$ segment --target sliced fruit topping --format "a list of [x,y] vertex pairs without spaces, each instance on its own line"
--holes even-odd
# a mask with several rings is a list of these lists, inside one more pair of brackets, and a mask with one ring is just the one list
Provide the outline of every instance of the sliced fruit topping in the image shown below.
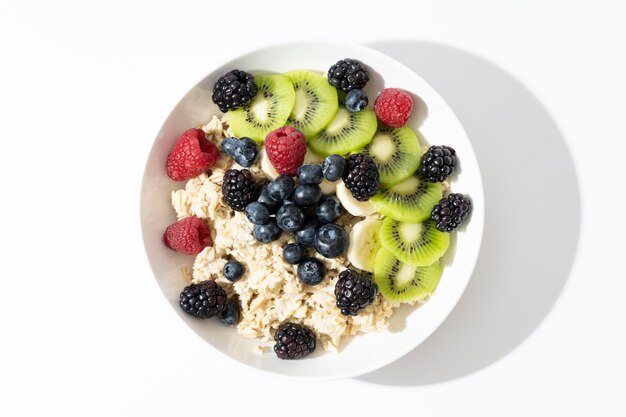
[[295,102],[287,123],[288,124],[303,132],[307,139],[312,137],[321,131],[332,119],[336,113],[338,108],[338,99],[336,89],[331,86],[323,76],[309,71],[297,70],[288,72],[284,74],[292,83],[295,91]]
[[370,157],[362,153],[358,153],[349,156],[346,160],[346,167],[343,173],[343,181],[345,185],[350,191],[355,199],[359,201],[367,201],[377,193],[380,185],[378,168]]
[[371,200],[361,202],[355,199],[342,181],[337,183],[335,192],[337,197],[346,211],[354,216],[368,216],[373,214],[377,211]]
[[311,149],[316,153],[322,156],[326,156],[332,154],[337,154],[344,155],[350,152],[361,148],[370,142],[376,130],[377,123],[375,113],[370,109],[365,109],[356,113],[351,113],[345,107],[340,107],[335,116],[326,128],[317,135],[308,139],[308,143]]
[[258,87],[258,92],[254,99],[247,105],[239,109],[228,112],[226,116],[231,128],[237,137],[249,137],[259,142],[263,142],[268,133],[284,125],[290,114],[295,101],[295,92],[291,83],[288,78],[282,75],[261,75],[254,77]]
[[379,232],[383,221],[376,219],[364,219],[354,225],[350,235],[350,241],[347,256],[350,263],[355,267],[368,272],[374,272],[374,264],[377,252],[380,248]]
[[377,98],[374,106],[376,115],[385,125],[398,128],[404,126],[410,117],[413,106],[413,102],[411,96],[406,92],[402,90],[394,88],[387,88],[382,91]]
[[371,278],[360,275],[355,271],[347,269],[340,273],[335,288],[336,305],[340,310],[342,314],[346,316],[350,315],[355,316],[362,310],[372,304],[378,294],[378,286]]
[[472,207],[471,200],[462,194],[454,193],[442,199],[434,208],[431,215],[432,219],[436,224],[437,229],[443,232],[452,232],[461,224],[471,211]]
[[338,61],[328,69],[328,82],[335,87],[346,92],[356,89],[361,89],[365,86],[369,79],[369,75],[367,70],[361,62],[355,59],[346,58]]
[[441,277],[442,271],[441,266],[437,263],[427,266],[417,266],[404,263],[390,252],[381,247],[377,255],[375,263],[374,280],[377,284],[382,295],[390,301],[403,302],[423,301],[431,295],[435,290]]
[[380,241],[382,246],[404,262],[414,265],[425,266],[435,263],[446,251],[449,245],[449,234],[437,230],[432,219],[422,223],[410,223],[400,222],[388,217],[383,220],[380,230]]
[[432,209],[442,196],[442,188],[440,183],[432,183],[416,176],[411,176],[403,181],[388,188],[378,192],[371,200],[377,210],[385,215],[398,220],[408,222],[420,222],[430,217]]
[[290,126],[285,126],[270,132],[267,136],[265,144],[265,150],[269,159],[279,174],[287,174],[291,176],[295,176],[299,167],[303,164],[307,148],[304,135],[298,130]]
[[215,85],[213,90],[212,101],[218,106],[221,111],[225,113],[231,110],[244,106],[250,103],[257,93],[258,89],[254,77],[250,74],[246,72],[238,70],[233,70],[219,78]]
[[404,180],[416,172],[419,166],[422,152],[418,137],[414,131],[407,127],[401,128],[390,128],[380,124],[379,127],[373,139],[362,151],[373,159],[379,171],[382,186],[388,187]]

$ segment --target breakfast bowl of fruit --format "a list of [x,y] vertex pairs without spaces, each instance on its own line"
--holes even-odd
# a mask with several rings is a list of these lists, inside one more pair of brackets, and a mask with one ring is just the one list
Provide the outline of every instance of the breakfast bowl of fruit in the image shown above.
[[141,223],[145,248],[156,279],[168,302],[185,323],[212,347],[238,362],[275,375],[304,380],[323,380],[355,376],[370,372],[399,358],[423,342],[442,323],[457,303],[473,272],[481,244],[484,215],[484,199],[479,167],[469,140],[451,108],[418,74],[383,54],[361,46],[319,42],[302,42],[273,46],[243,55],[210,72],[182,98],[161,127],[148,157],[141,191]]

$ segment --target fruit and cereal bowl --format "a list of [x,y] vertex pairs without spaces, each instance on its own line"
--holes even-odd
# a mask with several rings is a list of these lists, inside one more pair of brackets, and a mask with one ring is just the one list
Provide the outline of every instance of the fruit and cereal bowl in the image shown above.
[[484,213],[483,191],[478,164],[469,141],[458,119],[440,96],[414,72],[381,53],[359,46],[317,42],[301,42],[274,46],[246,54],[213,71],[186,94],[161,127],[149,156],[142,186],[141,219],[145,247],[158,284],[177,313],[203,339],[230,358],[266,372],[295,379],[320,380],[365,374],[396,360],[424,341],[444,320],[460,298],[472,274],[481,244]]

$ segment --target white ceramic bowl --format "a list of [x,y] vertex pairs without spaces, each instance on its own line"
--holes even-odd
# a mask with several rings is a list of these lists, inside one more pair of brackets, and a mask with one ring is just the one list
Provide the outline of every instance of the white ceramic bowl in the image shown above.
[[[262,371],[289,378],[305,380],[323,380],[357,376],[382,367],[406,354],[425,340],[446,318],[461,296],[472,274],[481,244],[484,215],[483,187],[478,165],[471,144],[453,111],[430,85],[410,69],[385,55],[366,47],[326,42],[299,42],[273,46],[246,54],[215,69],[187,93],[173,110],[158,133],[148,159],[143,181],[141,200],[141,219],[145,248],[155,276],[161,289],[176,314],[214,349],[237,361]],[[296,362],[278,360],[271,351],[261,354],[254,351],[258,341],[242,337],[233,329],[221,325],[218,320],[199,320],[183,313],[178,306],[179,293],[186,284],[181,275],[181,267],[191,267],[194,258],[174,253],[162,244],[162,234],[167,226],[176,221],[174,210],[170,206],[170,191],[184,187],[184,183],[176,183],[168,178],[165,171],[166,158],[170,149],[182,131],[208,121],[218,110],[211,100],[212,87],[219,76],[234,68],[250,71],[282,72],[293,69],[307,69],[325,71],[336,61],[345,57],[356,58],[370,67],[370,81],[365,89],[372,103],[379,92],[386,87],[398,87],[413,93],[416,106],[408,126],[420,130],[430,144],[446,144],[456,148],[460,161],[460,168],[453,178],[452,190],[471,195],[474,206],[471,219],[464,228],[453,235],[451,247],[441,262],[446,266],[436,292],[428,302],[419,307],[402,306],[391,318],[389,331],[361,335],[343,339],[340,353],[326,353],[320,346],[313,356]]]

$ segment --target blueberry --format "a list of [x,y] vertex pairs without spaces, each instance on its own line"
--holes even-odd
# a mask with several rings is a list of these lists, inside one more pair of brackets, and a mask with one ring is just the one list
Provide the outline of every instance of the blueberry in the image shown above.
[[329,197],[324,197],[315,210],[316,216],[320,224],[332,223],[341,216],[341,205],[338,199],[334,196],[327,196]]
[[341,155],[333,154],[324,159],[322,165],[322,169],[324,177],[329,181],[333,182],[337,181],[342,178],[343,172],[345,168],[346,164],[345,160]]
[[244,269],[241,263],[235,260],[229,260],[225,265],[223,269],[223,273],[226,278],[231,282],[235,282],[240,279],[244,272]]
[[280,207],[280,203],[272,198],[268,193],[267,189],[268,185],[266,184],[262,186],[259,196],[257,200],[258,202],[263,204],[268,210],[270,214],[275,214]]
[[244,137],[238,140],[238,147],[234,151],[233,159],[240,165],[244,167],[250,167],[257,159],[259,155],[259,149],[258,144],[248,137]]
[[226,307],[220,314],[220,321],[224,324],[230,326],[237,324],[240,316],[239,305],[238,301],[234,298],[227,302]]
[[258,225],[266,224],[269,220],[270,213],[267,207],[263,204],[259,202],[252,202],[246,206],[245,211],[246,216],[251,223]]
[[308,221],[302,229],[295,233],[296,241],[304,246],[310,247],[314,246],[315,238],[317,227],[317,221],[313,219]]
[[364,91],[359,89],[354,89],[347,93],[345,101],[345,105],[347,109],[351,112],[359,112],[367,107],[369,101],[368,97]]
[[315,258],[308,258],[298,265],[297,274],[300,281],[306,284],[311,285],[316,285],[320,283],[323,279],[326,273],[326,268],[323,263],[319,260]]
[[306,250],[304,246],[298,243],[290,243],[284,247],[283,252],[283,257],[286,262],[290,264],[297,264],[303,261],[306,255]]
[[295,184],[294,179],[290,176],[286,174],[280,174],[275,180],[268,184],[267,191],[270,197],[277,201],[281,202],[287,199],[289,199],[294,191]]
[[297,205],[303,207],[312,207],[316,206],[320,199],[322,194],[320,187],[318,185],[306,184],[301,184],[296,187],[293,196],[293,202]]
[[323,181],[322,169],[320,165],[316,164],[305,164],[298,168],[297,174],[300,184],[319,184]]
[[269,243],[276,240],[280,237],[282,233],[282,229],[276,223],[275,219],[271,218],[269,222],[263,225],[255,225],[253,231],[253,235],[258,242],[265,243]]
[[294,232],[301,229],[305,223],[305,215],[303,211],[298,207],[294,204],[290,203],[282,206],[278,211],[276,216],[276,220],[279,227],[285,231]]
[[318,228],[316,232],[314,245],[318,253],[327,258],[336,258],[345,252],[349,244],[349,240],[347,232],[341,227],[333,223],[329,223]]

